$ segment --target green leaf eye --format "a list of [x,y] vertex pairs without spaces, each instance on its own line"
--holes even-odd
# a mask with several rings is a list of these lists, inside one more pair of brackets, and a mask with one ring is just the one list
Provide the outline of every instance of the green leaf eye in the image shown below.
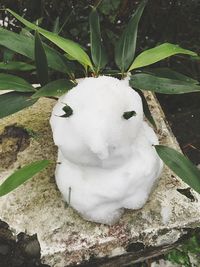
[[67,105],[66,105],[61,109],[66,113],[62,114],[64,115],[58,116],[63,118],[70,117],[73,113],[73,111],[71,107]]
[[136,116],[136,112],[134,111],[126,111],[128,112],[124,112],[123,117],[123,118],[127,120],[134,116]]

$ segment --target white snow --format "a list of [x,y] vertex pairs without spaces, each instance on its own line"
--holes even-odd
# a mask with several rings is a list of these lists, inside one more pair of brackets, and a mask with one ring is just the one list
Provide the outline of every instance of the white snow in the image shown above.
[[168,205],[163,205],[161,208],[161,212],[162,220],[163,224],[167,224],[169,221],[172,215],[172,209],[170,204]]
[[[54,142],[58,147],[58,164],[56,170],[56,182],[65,200],[87,220],[108,224],[113,224],[118,220],[123,212],[123,208],[134,209],[138,209],[142,207],[147,200],[153,186],[160,174],[162,169],[162,163],[154,149],[153,144],[158,144],[157,138],[154,132],[143,119],[143,111],[141,99],[137,92],[130,88],[127,81],[120,80],[110,77],[103,76],[96,78],[86,78],[81,80],[79,84],[59,99],[58,103],[54,107],[50,121],[53,133]],[[68,118],[58,117],[64,114],[63,108],[66,104],[72,108],[73,114]],[[135,110],[136,115],[126,120],[123,116],[124,112]]]

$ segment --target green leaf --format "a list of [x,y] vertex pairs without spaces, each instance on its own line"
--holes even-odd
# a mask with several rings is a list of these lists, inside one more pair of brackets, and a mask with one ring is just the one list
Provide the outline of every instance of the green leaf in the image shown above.
[[143,92],[137,89],[132,88],[140,95],[140,96],[142,100],[144,114],[148,121],[151,123],[153,127],[157,128],[155,121],[152,115],[151,116],[151,112],[148,105],[146,98],[144,96]]
[[[0,45],[4,46],[8,48],[13,51],[33,60],[34,60],[34,39],[33,39],[29,37],[12,32],[7,30],[0,27]],[[47,58],[48,64],[49,67],[53,69],[61,72],[70,74],[71,72],[70,68],[66,66],[67,65],[63,62],[62,55],[52,48],[45,44],[43,44]]]
[[14,52],[9,49],[5,48],[4,48],[2,52],[3,52],[3,59],[4,63],[8,63],[10,60],[11,62],[14,56]]
[[2,118],[17,112],[21,110],[34,104],[37,100],[38,99],[32,99],[30,98],[32,94],[28,93],[14,92],[10,92],[8,93],[7,93],[0,95],[0,118]]
[[166,259],[171,262],[172,262],[173,266],[174,264],[178,264],[178,266],[190,267],[192,266],[190,260],[190,258],[187,252],[182,251],[178,249],[173,249],[173,250],[169,252],[166,256]]
[[0,197],[1,197],[7,194],[15,189],[31,178],[39,172],[41,171],[48,166],[49,162],[48,160],[40,160],[42,161],[37,161],[27,165],[16,171],[5,180],[0,186]]
[[41,88],[34,94],[33,93],[32,98],[37,98],[47,96],[60,96],[75,86],[76,85],[72,82],[68,80],[64,79],[60,79],[55,81],[54,81],[47,84]]
[[159,156],[168,167],[186,183],[192,188],[199,193],[200,193],[200,171],[189,159],[179,152],[173,149],[166,146],[160,145],[156,145],[155,148]]
[[192,78],[175,71],[171,69],[164,67],[166,68],[157,68],[145,69],[143,72],[153,75],[158,76],[156,77],[167,78],[177,80],[183,81],[195,84],[199,84],[198,80],[192,79]]
[[42,31],[42,32],[40,31],[41,34],[56,45],[64,51],[70,55],[74,58],[84,66],[90,66],[92,70],[93,68],[92,64],[90,60],[90,59],[86,53],[81,47],[80,45],[72,41],[61,37],[52,33],[48,32],[47,33]]
[[37,31],[35,31],[35,59],[37,75],[39,81],[42,86],[48,83],[49,78],[48,75],[48,68],[47,59],[43,45],[39,35]]
[[33,92],[35,91],[34,87],[23,79],[19,77],[13,75],[7,74],[2,74],[1,72],[0,77],[0,90],[12,90],[20,92]]
[[92,63],[91,63],[90,59],[86,53],[81,47],[80,45],[68,39],[61,37],[56,34],[43,29],[32,23],[23,18],[13,11],[9,9],[5,9],[10,13],[18,20],[22,23],[29,28],[33,30],[36,30],[41,34],[60,48],[67,53],[73,57],[83,65],[85,66],[89,66],[93,69]]
[[24,62],[16,61],[10,61],[6,63],[2,62],[0,62],[0,68],[1,70],[12,71],[30,71],[35,70],[35,66],[32,65]]
[[142,15],[144,9],[147,2],[147,0],[143,0],[140,4],[130,20],[127,26],[120,39],[119,39],[115,49],[115,61],[117,65],[122,72],[123,73],[128,69],[130,65],[133,61],[135,55],[136,43],[138,27],[139,21]]
[[142,73],[138,73],[140,74],[135,74],[131,76],[130,85],[134,88],[136,88],[142,90],[147,90],[159,93],[168,94],[179,94],[195,92],[200,92],[200,86],[192,83],[179,80],[175,80],[166,78],[162,78],[148,74]]
[[197,55],[197,54],[189,50],[184,49],[176,45],[169,43],[165,43],[151,49],[149,49],[143,52],[137,56],[132,64],[129,69],[129,71],[133,70],[134,69],[150,65],[157,62],[169,57],[173,55],[180,54],[184,54],[193,56]]
[[200,253],[200,243],[199,236],[193,235],[195,236],[193,236],[185,243],[184,243],[182,247],[183,251],[198,254],[196,253]]
[[58,34],[59,32],[59,19],[60,21],[59,16],[57,16],[54,22],[54,23],[53,27],[52,32]]
[[99,17],[96,8],[93,8],[93,9],[90,14],[89,18],[90,30],[90,36],[91,50],[91,54],[93,62],[96,68],[96,72],[98,73],[100,69],[104,68],[107,62],[107,57],[104,48],[102,44],[100,28]]
[[70,54],[65,53],[64,56],[66,58],[71,61],[75,61],[76,59],[69,55]]

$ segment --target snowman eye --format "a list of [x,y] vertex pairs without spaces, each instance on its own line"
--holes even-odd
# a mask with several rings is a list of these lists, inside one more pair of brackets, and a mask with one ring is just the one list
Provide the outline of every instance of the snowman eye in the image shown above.
[[65,117],[70,117],[73,113],[73,111],[71,107],[66,104],[65,105],[62,109],[64,112],[64,114],[58,117],[67,118]]
[[123,117],[123,118],[127,120],[134,116],[136,116],[136,112],[134,111],[126,111],[128,112],[124,112]]

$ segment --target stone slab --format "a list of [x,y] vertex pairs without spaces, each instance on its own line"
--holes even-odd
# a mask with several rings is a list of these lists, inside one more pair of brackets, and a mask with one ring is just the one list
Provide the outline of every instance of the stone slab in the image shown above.
[[[200,225],[200,216],[199,195],[191,190],[193,198],[191,199],[178,192],[176,188],[187,188],[187,186],[166,167],[158,184],[145,206],[138,211],[127,210],[118,223],[112,226],[88,222],[82,219],[78,213],[64,203],[54,181],[54,172],[55,164],[51,164],[51,166],[11,193],[0,199],[0,219],[8,223],[15,233],[24,232],[30,235],[37,233],[41,248],[41,254],[43,262],[53,267],[76,266],[125,266],[131,262],[136,262],[151,256],[164,252],[170,248],[192,229]],[[16,158],[7,168],[3,163],[0,168],[0,181],[2,181],[15,170],[21,166],[36,160],[45,159],[50,159],[55,163],[57,150],[53,143],[49,122],[50,113],[55,100],[43,98],[29,108],[0,121],[0,136],[4,135],[4,143],[0,142],[0,154],[4,153],[4,161],[9,160],[9,153],[16,153]],[[157,131],[161,143],[179,150],[177,142],[165,120],[164,115],[156,99],[152,93],[147,93],[146,96],[157,124]],[[28,145],[20,150],[20,141],[13,137],[6,136],[5,126],[20,127],[29,133]]]

